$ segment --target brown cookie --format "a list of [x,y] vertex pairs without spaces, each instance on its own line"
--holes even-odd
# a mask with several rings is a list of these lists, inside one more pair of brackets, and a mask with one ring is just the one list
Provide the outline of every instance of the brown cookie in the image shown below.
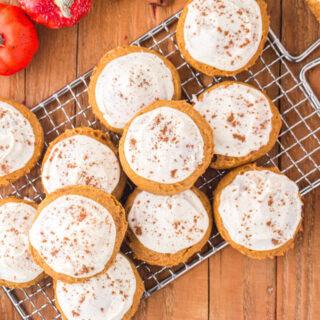
[[[277,107],[273,103],[271,99],[263,92],[259,90],[263,94],[267,100],[269,104],[270,109],[272,113],[271,125],[271,129],[268,142],[264,145],[262,145],[257,149],[251,152],[244,156],[240,156],[238,157],[219,154],[215,154],[212,161],[211,166],[216,169],[228,169],[236,167],[247,163],[252,162],[258,159],[270,151],[275,144],[279,135],[281,129],[282,123],[280,115]],[[202,102],[206,94],[212,93],[216,88],[226,87],[236,84],[248,87],[253,89],[258,90],[258,89],[246,83],[239,82],[233,81],[225,81],[220,83],[219,83],[206,90],[198,97],[198,101]],[[246,115],[246,114],[241,115],[242,118],[237,118],[233,116],[232,120],[234,124],[231,124],[236,127],[237,121],[242,122]],[[206,106],[203,106],[203,110],[197,110],[206,118],[206,114],[205,114],[208,109],[210,110],[210,105]],[[211,122],[209,117],[208,122]],[[248,113],[250,110],[248,106]],[[208,116],[210,116],[210,112]]]
[[[103,303],[104,301],[108,301],[108,297],[106,294],[106,299],[100,300],[100,304],[96,301],[97,295],[101,298],[101,294],[108,292],[105,287],[103,292],[98,292],[98,288],[94,288],[94,285],[90,279],[88,281],[78,284],[72,284],[60,283],[63,287],[63,293],[67,293],[64,291],[69,289],[70,293],[67,291],[68,298],[75,299],[75,305],[69,302],[67,307],[70,310],[65,310],[62,306],[62,302],[57,289],[59,281],[53,279],[53,283],[55,294],[55,303],[64,320],[71,319],[66,316],[71,312],[72,316],[81,316],[81,307],[83,303],[87,303],[86,312],[87,314],[96,316],[99,313],[107,312]],[[144,292],[144,286],[140,276],[135,266],[132,261],[122,254],[120,252],[118,255],[126,259],[129,263],[133,271],[136,283],[136,288],[133,296],[133,300],[130,308],[126,311],[121,320],[126,320],[131,319],[136,312],[140,303],[141,298]],[[115,296],[117,293],[118,286],[117,278],[111,276],[113,280],[112,288]],[[127,299],[128,293],[124,290],[127,290],[127,285],[124,285],[124,288],[119,288],[123,295],[123,299]],[[103,281],[104,274],[103,274],[91,280]],[[88,303],[88,299],[94,299],[96,303]],[[117,259],[113,267],[117,268]],[[107,287],[108,282],[102,285]],[[122,276],[119,280],[123,280]],[[89,292],[91,288],[93,292]],[[108,274],[109,270],[105,272]]]
[[[99,130],[95,130],[88,127],[81,127],[70,130],[67,130],[50,143],[49,147],[46,152],[42,164],[42,183],[47,194],[48,194],[48,185],[50,192],[55,191],[60,188],[72,185],[85,185],[101,189],[106,192],[112,193],[117,199],[121,198],[126,182],[126,177],[122,170],[118,157],[118,150],[111,140],[109,135]],[[81,149],[75,142],[71,144],[69,139],[67,144],[62,143],[67,139],[76,136],[85,136],[94,139],[110,149],[113,154],[107,154],[101,159],[102,152],[107,152],[106,147],[102,150],[98,150],[89,145],[86,149],[82,144]],[[107,165],[106,161],[112,162],[112,167],[108,169],[105,173],[111,175],[110,180],[106,179],[99,174],[99,178],[90,172],[90,169],[94,167],[101,171]],[[119,164],[120,175],[116,185],[111,191],[109,183],[115,184],[111,179],[115,178],[112,174]],[[82,173],[78,179],[81,183],[76,183],[75,178],[72,172],[74,169]],[[56,172],[55,174],[50,174],[49,167],[50,163]],[[58,185],[54,186],[52,184],[57,182],[59,178]],[[79,161],[80,169],[77,165],[77,161]],[[95,160],[94,157],[95,152],[97,156]],[[57,162],[53,166],[53,161]],[[108,155],[109,159],[105,159]]]
[[29,233],[29,241],[31,253],[35,261],[51,276],[55,279],[70,283],[81,282],[105,272],[113,263],[122,243],[127,227],[124,209],[114,196],[95,188],[84,186],[73,186],[60,189],[48,195],[40,204],[34,221]]
[[[244,254],[252,258],[258,259],[271,258],[275,256],[280,256],[294,246],[294,240],[297,234],[302,228],[302,208],[301,196],[296,185],[284,175],[276,168],[270,168],[258,167],[254,164],[250,164],[234,169],[221,179],[214,193],[214,198],[213,207],[216,226],[222,237],[234,248]],[[235,179],[241,176],[251,183],[244,186],[234,184]],[[250,180],[245,175],[263,171],[263,175]],[[221,211],[221,204],[228,206],[228,213],[224,210],[222,218]],[[282,181],[282,188],[275,184],[283,177],[287,178]],[[286,205],[290,206],[286,212],[281,212],[281,208]],[[229,187],[227,195],[222,199],[224,190]],[[291,192],[286,191],[290,183]],[[233,183],[232,190],[229,186]],[[286,222],[283,225],[282,220]],[[262,189],[265,187],[270,189]]]
[[[195,0],[189,0],[186,4],[180,17],[178,22],[176,35],[177,39],[177,43],[180,50],[185,59],[192,67],[201,72],[207,75],[212,76],[232,76],[250,68],[256,61],[258,57],[262,54],[264,45],[267,39],[269,28],[269,17],[267,13],[267,5],[264,0],[256,0],[260,8],[262,20],[262,37],[258,49],[246,65],[234,71],[228,71],[219,69],[202,62],[198,61],[194,58],[191,55],[186,47],[185,39],[184,34],[184,28],[185,22],[188,12],[188,5],[192,3]],[[227,49],[226,49],[226,55],[228,54]]]
[[[186,261],[197,252],[199,252],[209,239],[211,233],[213,221],[211,206],[210,202],[206,195],[198,189],[193,186],[190,190],[200,201],[205,210],[208,217],[208,227],[200,241],[191,246],[189,246],[174,253],[165,253],[152,250],[148,248],[137,238],[137,234],[143,234],[144,232],[153,231],[146,228],[142,229],[141,227],[134,229],[129,228],[127,234],[128,243],[133,252],[134,257],[140,260],[146,261],[147,263],[160,266],[171,267]],[[133,193],[131,193],[125,205],[126,214],[130,226],[130,221],[128,217],[137,196],[143,191],[139,189],[135,189]],[[174,232],[181,234],[185,229],[184,222],[180,222],[178,218],[173,224],[176,231]],[[197,225],[199,219],[199,215],[197,215],[192,218],[194,223],[191,228],[193,231],[189,232],[199,232]],[[171,196],[166,197],[162,196],[162,205],[168,201]],[[170,203],[168,209],[169,211],[175,206]],[[148,210],[142,202],[141,209]],[[134,224],[138,223],[136,215],[134,219]],[[150,200],[146,200],[150,205]],[[190,240],[190,235],[186,235]],[[156,226],[160,227],[156,222]],[[142,201],[138,200],[139,204]],[[152,234],[148,234],[152,237]]]
[[[181,84],[180,77],[177,71],[172,63],[167,59],[157,52],[143,47],[130,45],[126,46],[122,46],[114,49],[106,53],[104,57],[100,61],[94,70],[90,80],[89,91],[88,89],[89,97],[89,102],[92,107],[94,113],[101,122],[110,130],[121,134],[123,131],[123,127],[116,127],[108,122],[106,118],[103,114],[96,99],[96,88],[98,80],[101,74],[107,65],[114,60],[121,57],[134,53],[147,53],[152,54],[156,56],[161,59],[162,63],[169,69],[171,73],[174,90],[172,98],[174,100],[180,99],[181,95]],[[128,78],[130,80],[128,86],[135,86],[138,80],[139,82],[138,88],[149,88],[149,84],[146,78],[146,74],[140,75],[131,75],[131,79],[129,74],[123,81],[128,82]],[[120,97],[127,100],[126,92],[115,92],[114,94],[115,96],[120,94]],[[153,70],[145,70],[149,73]],[[122,118],[125,111],[123,109]],[[143,106],[139,108],[140,111],[143,107]],[[137,73],[137,70],[133,71]],[[128,72],[127,70],[124,71]],[[117,81],[118,79],[114,80]]]
[[306,0],[311,10],[319,22],[320,22],[320,2],[317,0]]
[[[8,197],[0,200],[0,245],[2,249],[0,252],[0,264],[3,266],[7,266],[8,270],[4,269],[0,270],[0,285],[2,285],[13,289],[30,287],[38,282],[45,277],[45,273],[34,263],[28,247],[24,248],[25,244],[24,239],[28,237],[28,232],[33,220],[38,205],[32,202],[12,197]],[[28,211],[28,210],[30,206],[34,210]]]
[[[119,148],[119,156],[123,169],[129,178],[141,189],[155,194],[170,195],[181,192],[192,187],[196,180],[205,172],[211,161],[214,151],[213,136],[212,129],[206,121],[191,105],[184,101],[164,101],[155,102],[138,113],[126,126],[120,141]],[[127,160],[127,154],[131,156]],[[142,120],[143,126],[139,125]],[[135,132],[137,126],[139,131]],[[141,174],[136,170],[140,170]]]
[[[0,98],[0,104],[4,103],[9,105],[17,111],[19,115],[25,119],[21,129],[23,130],[28,121],[33,131],[34,141],[34,147],[33,154],[27,159],[25,164],[14,164],[15,169],[11,169],[13,165],[10,161],[10,159],[4,159],[0,161],[1,169],[5,174],[0,177],[0,186],[6,186],[20,178],[31,171],[31,169],[35,166],[41,155],[44,144],[44,135],[42,127],[36,116],[25,106],[9,99]],[[18,139],[21,143],[20,154],[18,151],[12,156],[16,161],[23,158],[27,154],[26,149],[26,143],[28,148],[32,142],[28,140],[22,141],[23,139],[27,139],[27,135],[25,133]],[[10,129],[17,129],[15,128],[8,128],[12,125],[12,121],[17,119],[12,119],[12,115],[10,115],[11,123],[7,123],[3,124],[7,129],[5,133],[7,136],[4,142],[7,145],[0,146],[2,150],[7,149],[11,149],[11,153],[15,150],[9,146],[8,142],[10,142]],[[2,109],[1,121],[5,121],[6,112],[9,112]],[[17,140],[17,137],[13,138]],[[17,134],[15,130],[15,134]]]

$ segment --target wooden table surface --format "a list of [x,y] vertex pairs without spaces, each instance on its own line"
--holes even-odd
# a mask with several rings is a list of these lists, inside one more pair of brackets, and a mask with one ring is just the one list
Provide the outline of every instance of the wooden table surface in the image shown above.
[[[320,319],[320,189],[307,193],[304,199],[304,232],[299,235],[294,248],[283,257],[259,261],[252,260],[227,247],[185,275],[143,302],[135,319],[171,320],[231,320],[246,319],[250,320],[277,319],[289,320],[294,319]],[[11,77],[0,77],[0,96],[10,98],[33,106],[63,86],[94,66],[105,52],[118,45],[128,43],[183,7],[185,0],[174,0],[170,7],[154,9],[143,0],[93,0],[93,7],[89,15],[83,19],[79,25],[61,30],[50,30],[37,25],[40,42],[40,48],[29,68]],[[304,0],[267,0],[272,28],[292,54],[299,54],[320,36],[320,28]],[[2,290],[0,290],[0,320],[15,320],[21,319]],[[311,72],[309,77],[316,92],[320,97],[320,68]],[[308,60],[320,56],[319,49]],[[16,0],[4,0],[8,3],[16,4]]]

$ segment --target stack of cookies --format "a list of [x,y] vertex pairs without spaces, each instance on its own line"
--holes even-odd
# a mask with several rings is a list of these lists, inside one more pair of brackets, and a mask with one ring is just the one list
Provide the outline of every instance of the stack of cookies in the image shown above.
[[[281,127],[281,119],[277,108],[265,93],[246,83],[226,80],[207,89],[190,104],[181,99],[181,84],[178,72],[170,61],[155,51],[135,46],[124,46],[110,51],[101,59],[92,76],[89,88],[89,101],[96,116],[107,129],[122,136],[118,146],[114,145],[109,135],[99,130],[84,127],[68,130],[53,141],[45,153],[42,164],[42,183],[47,197],[38,206],[32,202],[11,198],[0,200],[0,284],[15,288],[30,286],[47,274],[54,279],[56,304],[64,319],[129,319],[135,313],[144,290],[142,281],[132,262],[119,252],[125,236],[135,258],[160,266],[173,266],[186,261],[203,247],[210,237],[214,219],[222,237],[243,254],[259,259],[282,254],[292,246],[295,236],[301,227],[302,203],[297,185],[274,168],[265,168],[250,164],[271,150],[277,140]],[[188,2],[182,13],[177,30],[177,43],[186,61],[197,70],[211,76],[233,76],[253,65],[261,53],[268,33],[269,21],[264,0],[193,0]],[[30,171],[40,157],[44,142],[42,126],[28,109],[12,101],[0,99],[0,185],[7,185]],[[232,169],[220,182],[215,191],[212,205],[206,195],[193,185],[209,166],[215,169]],[[122,207],[120,201],[128,177],[136,186]]]

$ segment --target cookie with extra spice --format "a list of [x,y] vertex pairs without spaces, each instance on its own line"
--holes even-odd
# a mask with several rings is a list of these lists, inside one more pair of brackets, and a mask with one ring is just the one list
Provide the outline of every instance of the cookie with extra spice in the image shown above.
[[277,108],[272,101],[265,93],[246,83],[231,81],[226,81],[217,84],[206,90],[194,101],[194,108],[208,121],[214,132],[215,154],[211,166],[216,169],[226,169],[236,167],[246,163],[255,161],[270,151],[276,142],[281,128],[282,123],[279,112]]
[[114,196],[92,187],[82,186],[70,186],[49,194],[39,205],[35,219],[29,232],[30,251],[34,259],[47,273],[55,279],[70,283],[81,282],[105,272],[114,262],[127,229],[127,224],[124,209]]
[[205,119],[189,104],[185,101],[171,101],[163,100],[154,102],[140,112],[125,126],[124,131],[119,144],[119,157],[124,171],[131,180],[141,189],[155,194],[170,195],[178,193],[191,188],[199,177],[203,174],[210,164],[214,152],[213,133],[212,129]]
[[295,182],[291,180],[283,174],[276,168],[271,168],[257,167],[254,163],[237,168],[225,175],[219,183],[214,193],[214,201],[213,206],[216,225],[222,237],[233,247],[242,253],[252,258],[259,259],[269,258],[282,255],[287,251],[294,246],[294,240],[297,234],[302,228],[302,202],[298,187]]
[[125,125],[140,111],[151,103],[157,100],[178,100],[181,96],[181,84],[178,72],[172,63],[167,59],[157,52],[143,47],[130,45],[116,48],[108,52],[102,58],[95,69],[91,77],[88,91],[89,97],[89,102],[95,114],[104,125],[110,130],[121,134]]

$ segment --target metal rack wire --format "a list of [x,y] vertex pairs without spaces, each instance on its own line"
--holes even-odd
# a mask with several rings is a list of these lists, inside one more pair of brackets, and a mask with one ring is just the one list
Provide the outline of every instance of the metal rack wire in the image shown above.
[[[305,58],[320,44],[320,40],[298,57],[291,56],[274,34],[271,30],[262,55],[254,66],[233,79],[250,83],[261,89],[266,91],[273,101],[280,108],[283,125],[282,130],[274,149],[257,162],[260,164],[276,166],[298,184],[303,195],[320,185],[320,104],[307,81],[306,73],[312,68],[320,64],[320,58],[304,66],[299,74],[296,70],[295,62],[301,61]],[[91,70],[31,109],[46,129],[46,145],[66,129],[79,126],[102,127],[94,117],[88,104],[87,91]],[[180,74],[182,82],[182,89],[185,99],[189,100],[222,79],[207,77],[192,69],[185,61],[179,52],[175,39],[175,31],[180,11],[137,40],[133,44],[147,47],[158,51],[173,62]],[[47,278],[33,287],[23,290],[14,290],[3,288],[6,293],[23,319],[39,319],[45,320],[61,318],[54,304],[54,300],[51,279]],[[152,266],[140,261],[135,261],[137,267],[144,280],[146,288],[144,299],[149,296],[209,257],[227,245],[221,238],[215,229],[205,248],[187,262],[173,268],[163,268]],[[31,173],[0,192],[1,196],[13,195],[30,198],[39,203],[45,197],[40,180],[40,170],[41,166],[39,162]],[[220,178],[226,172],[210,169],[197,181],[197,186],[205,192],[212,198],[212,192]],[[130,256],[131,252],[124,243],[122,250]],[[132,190],[132,184],[127,184],[126,195]],[[114,140],[118,139],[117,135],[113,135]]]

